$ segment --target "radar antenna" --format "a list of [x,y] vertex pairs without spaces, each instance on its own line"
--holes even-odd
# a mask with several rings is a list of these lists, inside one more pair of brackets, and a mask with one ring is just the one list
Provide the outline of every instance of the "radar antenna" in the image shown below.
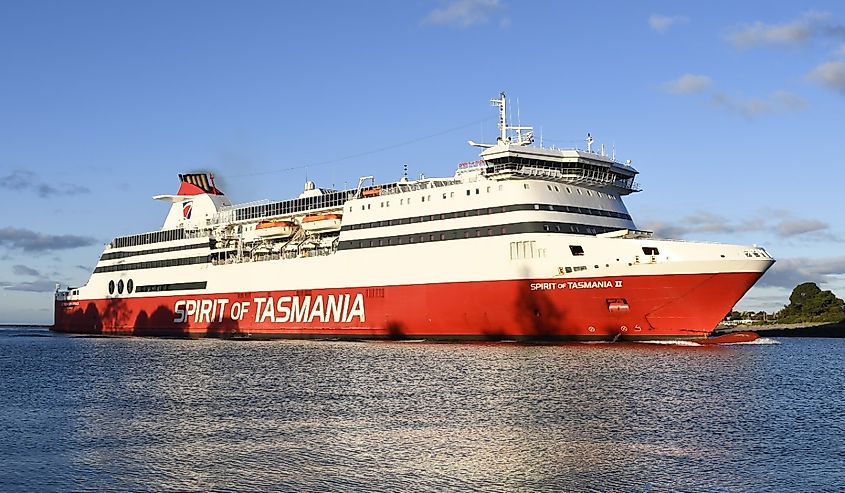
[[[499,98],[490,100],[491,104],[499,108],[499,127],[500,133],[496,144],[482,144],[469,141],[470,145],[478,147],[487,148],[497,145],[509,145],[511,144],[523,146],[529,145],[534,142],[533,127],[519,126],[510,126],[507,122],[507,100],[505,92],[501,92]],[[508,134],[509,129],[516,132],[516,140],[514,141]],[[524,136],[522,131],[526,131]]]

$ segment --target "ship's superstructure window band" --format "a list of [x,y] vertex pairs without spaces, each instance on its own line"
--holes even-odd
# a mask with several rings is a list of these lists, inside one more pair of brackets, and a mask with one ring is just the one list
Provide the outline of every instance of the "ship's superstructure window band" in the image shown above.
[[631,220],[630,215],[613,211],[571,206],[550,204],[516,204],[514,205],[482,208],[436,214],[402,218],[350,225],[342,226],[343,231],[408,224],[445,219],[449,219],[527,210],[562,212],[615,218],[620,219]]
[[318,196],[301,198],[258,205],[243,207],[234,209],[235,217],[235,221],[242,221],[252,219],[291,214],[312,210],[342,207],[346,202],[354,197],[355,192],[351,191],[335,191],[323,190],[323,194]]
[[146,285],[137,286],[136,291],[137,293],[170,291],[193,290],[205,289],[207,286],[207,281],[199,281],[195,282],[172,283],[168,284]]
[[338,250],[378,247],[463,239],[480,237],[541,232],[574,234],[593,235],[619,230],[621,228],[571,223],[547,222],[521,222],[466,228],[436,231],[430,231],[411,234],[342,241],[338,245]]
[[[149,269],[167,267],[190,265],[200,264],[209,262],[209,255],[202,256],[182,258],[132,263],[104,266],[100,266],[95,269],[94,273],[112,272],[130,270]],[[139,285],[136,289],[140,289]]]
[[164,253],[209,247],[209,242],[204,242],[195,244],[177,246],[136,251],[109,252],[102,255],[100,259],[101,261],[118,259],[135,256],[154,254]]
[[112,242],[113,247],[118,248],[136,246],[167,241],[172,241],[185,239],[185,230],[181,228],[147,233],[130,236],[115,238]]

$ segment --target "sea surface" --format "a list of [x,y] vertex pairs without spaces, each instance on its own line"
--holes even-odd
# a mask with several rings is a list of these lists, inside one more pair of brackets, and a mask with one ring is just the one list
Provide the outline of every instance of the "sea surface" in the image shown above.
[[759,344],[713,347],[619,343],[548,345],[399,342],[257,341],[79,337],[53,334],[42,328],[7,328],[0,330],[0,491],[370,491],[809,492],[845,491],[845,339],[771,339]]

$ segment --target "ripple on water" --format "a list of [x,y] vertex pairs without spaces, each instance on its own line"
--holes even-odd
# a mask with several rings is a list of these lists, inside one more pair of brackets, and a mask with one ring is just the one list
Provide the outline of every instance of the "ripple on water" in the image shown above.
[[1,332],[0,415],[5,426],[0,432],[0,490],[266,491],[433,491],[832,491],[845,482],[841,460],[845,448],[841,389],[845,387],[845,345],[838,340],[789,340],[785,343],[717,347],[635,344],[567,345],[384,343],[269,341],[173,340],[126,338],[25,337],[25,332],[11,337]]

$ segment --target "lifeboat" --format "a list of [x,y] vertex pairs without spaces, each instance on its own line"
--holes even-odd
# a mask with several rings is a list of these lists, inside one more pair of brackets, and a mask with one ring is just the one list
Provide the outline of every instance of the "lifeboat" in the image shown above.
[[289,221],[283,221],[279,220],[277,221],[262,221],[258,223],[255,230],[257,235],[261,237],[270,238],[270,237],[281,238],[290,237],[293,233],[295,229],[295,224]]
[[305,216],[302,221],[301,225],[303,229],[310,232],[333,231],[340,230],[342,215],[340,214],[333,214],[316,214]]
[[367,189],[363,190],[362,195],[364,197],[372,197],[379,196],[381,192],[381,188],[379,187],[374,187]]

